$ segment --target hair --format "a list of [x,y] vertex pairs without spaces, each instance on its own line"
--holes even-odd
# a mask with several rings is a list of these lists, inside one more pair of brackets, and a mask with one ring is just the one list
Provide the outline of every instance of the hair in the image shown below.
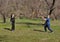
[[[15,15],[14,13],[11,13],[11,18],[16,16]],[[13,15],[14,15],[14,16],[13,17]]]

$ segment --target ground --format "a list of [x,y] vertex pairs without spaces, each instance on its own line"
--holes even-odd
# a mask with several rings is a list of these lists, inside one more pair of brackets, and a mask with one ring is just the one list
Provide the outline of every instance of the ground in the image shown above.
[[36,20],[22,19],[16,19],[16,21],[15,26],[16,24],[15,28],[16,26],[15,31],[10,31],[11,27],[11,22],[10,24],[9,20],[8,18],[6,23],[2,23],[2,19],[0,22],[0,42],[60,42],[60,21],[58,20],[52,21],[51,19],[51,28],[52,28],[54,32],[52,33],[48,32],[50,31],[44,32],[43,25],[44,21],[40,20]]

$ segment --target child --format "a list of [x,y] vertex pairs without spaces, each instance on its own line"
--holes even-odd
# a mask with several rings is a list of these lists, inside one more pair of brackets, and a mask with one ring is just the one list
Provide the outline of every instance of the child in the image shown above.
[[48,17],[44,17],[46,18],[42,17],[45,21],[44,27],[45,33],[47,31],[47,27],[49,31],[52,32],[53,32],[51,28],[50,27],[50,16],[48,14]]
[[15,15],[13,14],[11,14],[11,19],[10,19],[12,26],[12,30],[11,28],[12,31],[15,30]]

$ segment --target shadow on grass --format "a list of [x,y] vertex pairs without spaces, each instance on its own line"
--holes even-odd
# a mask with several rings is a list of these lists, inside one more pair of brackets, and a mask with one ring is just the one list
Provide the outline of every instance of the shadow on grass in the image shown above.
[[0,40],[0,42],[4,41],[2,40]]
[[28,28],[29,27],[30,29],[30,25],[39,25],[37,26],[43,25],[41,26],[45,25],[41,23],[36,23],[24,22],[18,22],[15,24],[26,24]]
[[11,29],[9,28],[5,28],[3,29],[11,31]]
[[43,32],[45,31],[34,29],[33,31]]
[[5,22],[0,22],[0,23],[4,23]]
[[36,23],[24,22],[18,22],[15,24],[22,24],[33,25],[45,25],[41,23]]

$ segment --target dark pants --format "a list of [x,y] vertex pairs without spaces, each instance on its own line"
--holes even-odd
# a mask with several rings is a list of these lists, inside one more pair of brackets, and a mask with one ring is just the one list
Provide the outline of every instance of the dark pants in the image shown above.
[[45,25],[44,27],[45,33],[47,31],[47,27],[49,31],[52,32],[53,32],[51,28],[50,29],[50,25]]
[[12,21],[12,29],[10,30],[15,30],[15,23],[16,22]]

